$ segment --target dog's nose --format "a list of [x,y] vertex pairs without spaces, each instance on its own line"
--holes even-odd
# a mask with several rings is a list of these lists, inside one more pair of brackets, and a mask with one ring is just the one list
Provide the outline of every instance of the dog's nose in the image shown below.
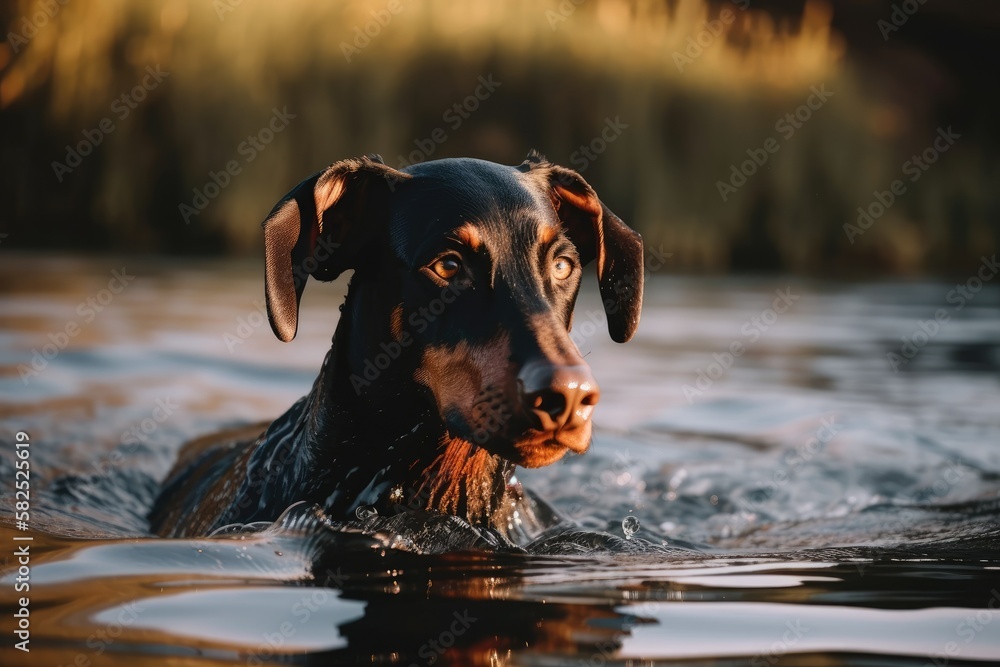
[[585,425],[600,397],[599,388],[587,365],[556,365],[546,361],[531,361],[524,365],[518,375],[518,387],[522,403],[529,415],[534,415],[537,428],[546,431],[577,428]]

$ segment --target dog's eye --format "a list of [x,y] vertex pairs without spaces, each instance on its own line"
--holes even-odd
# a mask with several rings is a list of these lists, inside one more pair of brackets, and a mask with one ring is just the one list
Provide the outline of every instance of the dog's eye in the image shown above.
[[571,261],[564,257],[557,257],[552,264],[552,274],[554,278],[561,281],[567,279],[571,274],[573,269],[573,265]]
[[447,257],[436,260],[431,267],[436,275],[445,280],[449,280],[455,276],[461,268],[461,264],[459,260],[453,257]]

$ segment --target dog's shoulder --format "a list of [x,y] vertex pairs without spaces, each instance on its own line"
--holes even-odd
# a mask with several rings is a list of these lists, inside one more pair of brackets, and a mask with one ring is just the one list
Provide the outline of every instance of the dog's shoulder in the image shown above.
[[249,459],[268,423],[264,422],[238,427],[198,438],[187,443],[182,447],[175,465],[164,480],[161,493],[149,515],[151,531],[162,536],[173,536],[181,534],[202,534],[216,523],[220,515],[228,508],[233,491],[229,487],[242,478]]

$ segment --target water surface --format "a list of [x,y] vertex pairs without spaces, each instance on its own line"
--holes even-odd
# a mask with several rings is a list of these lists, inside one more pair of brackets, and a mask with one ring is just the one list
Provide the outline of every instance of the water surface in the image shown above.
[[[309,284],[298,337],[291,345],[275,341],[262,314],[262,278],[259,263],[5,256],[0,271],[0,400],[3,569],[3,616],[16,612],[14,537],[31,536],[30,655],[15,650],[9,633],[0,650],[3,665],[166,664],[633,665],[952,665],[1000,663],[1000,289],[989,283],[957,308],[953,282],[831,283],[779,278],[703,279],[650,275],[639,335],[626,346],[608,340],[593,289],[585,290],[576,313],[576,339],[603,388],[592,451],[517,477],[568,522],[521,551],[490,548],[466,527],[442,522],[385,529],[365,522],[331,523],[306,506],[292,507],[278,524],[196,540],[160,540],[146,534],[145,513],[180,444],[193,437],[276,416],[307,391],[329,344],[345,283]],[[32,497],[28,531],[13,526],[14,433],[30,435]]]

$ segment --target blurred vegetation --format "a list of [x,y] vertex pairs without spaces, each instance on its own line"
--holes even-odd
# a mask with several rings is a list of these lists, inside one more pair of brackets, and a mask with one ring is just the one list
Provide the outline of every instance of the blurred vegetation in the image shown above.
[[[996,25],[985,10],[941,14],[928,3],[884,41],[875,22],[890,15],[890,3],[764,3],[642,0],[508,0],[374,0],[370,2],[131,0],[77,2],[26,0],[0,8],[8,39],[0,48],[0,192],[7,203],[1,222],[5,247],[172,253],[258,253],[259,223],[276,200],[303,178],[337,159],[375,151],[397,167],[422,145],[430,159],[463,155],[516,164],[534,147],[556,162],[579,168],[613,209],[671,256],[669,270],[786,270],[812,273],[962,271],[996,249],[1000,229],[994,93],[978,93],[963,63],[947,62],[948,42],[928,29],[947,30],[971,55],[986,51]],[[843,228],[901,173],[904,161],[933,144],[937,128],[951,125],[962,137],[853,245]],[[717,184],[773,136],[781,149],[724,202]],[[234,159],[241,170],[187,225],[180,209]],[[813,85],[835,94],[787,139],[774,124],[806,102]],[[244,142],[267,126],[276,108],[296,117],[248,162]],[[501,85],[457,126],[449,112],[490,76]],[[67,148],[87,139],[86,131],[102,142],[59,182],[52,162],[66,163]],[[579,149],[601,135],[608,118],[628,125],[594,160],[582,158]],[[121,100],[156,67],[170,74],[124,113]],[[41,24],[40,7],[59,7]],[[441,144],[430,139],[438,127],[448,136]],[[709,24],[725,9],[734,20]],[[106,117],[114,131],[99,131]],[[691,58],[678,68],[678,52]],[[689,42],[702,39],[700,54]]]

